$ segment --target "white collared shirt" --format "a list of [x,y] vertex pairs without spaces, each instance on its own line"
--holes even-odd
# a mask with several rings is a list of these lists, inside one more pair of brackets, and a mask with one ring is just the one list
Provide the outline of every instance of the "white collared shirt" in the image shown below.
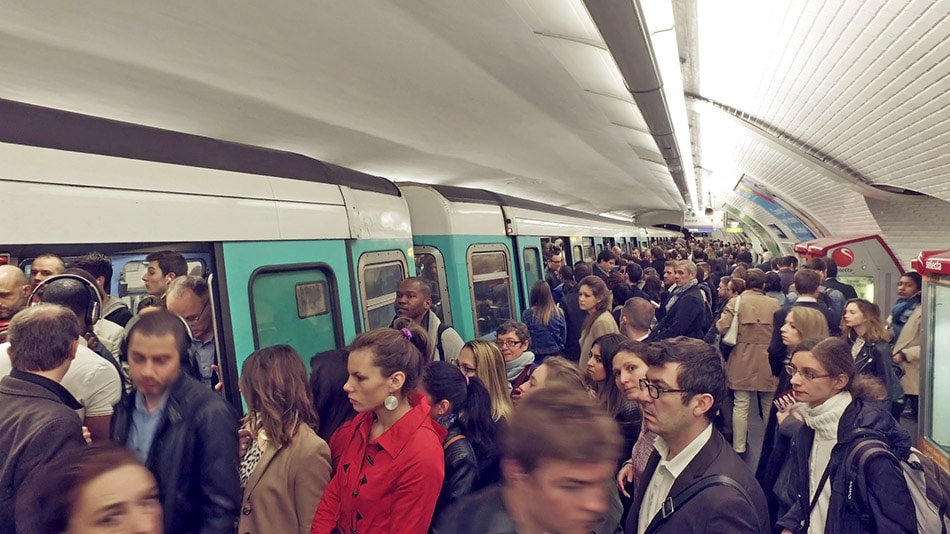
[[671,459],[667,459],[669,448],[665,440],[658,436],[653,445],[661,457],[653,475],[648,483],[639,512],[638,525],[638,534],[644,534],[648,526],[667,498],[676,479],[696,456],[712,436],[712,425],[711,423],[690,442],[681,452]]

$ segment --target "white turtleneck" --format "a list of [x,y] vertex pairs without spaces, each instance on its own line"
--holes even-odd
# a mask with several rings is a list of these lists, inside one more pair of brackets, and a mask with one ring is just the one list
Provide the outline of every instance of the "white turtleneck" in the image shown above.
[[[815,407],[806,407],[803,411],[805,423],[816,432],[809,457],[809,504],[814,497],[814,494],[822,475],[830,460],[832,450],[837,442],[838,424],[843,413],[852,401],[852,395],[847,391],[842,391]],[[815,506],[810,515],[808,534],[825,532],[825,526],[830,502],[831,490],[830,478],[824,485]]]

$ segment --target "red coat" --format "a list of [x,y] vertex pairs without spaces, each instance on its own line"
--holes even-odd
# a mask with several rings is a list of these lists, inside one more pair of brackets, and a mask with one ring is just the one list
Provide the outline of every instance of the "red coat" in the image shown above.
[[373,412],[360,413],[350,424],[340,429],[350,433],[333,477],[323,496],[312,523],[311,534],[327,534],[338,528],[347,533],[398,534],[426,534],[428,530],[444,478],[444,463],[442,443],[447,431],[428,416],[429,407],[421,396],[410,411],[375,441],[368,441],[374,418]]

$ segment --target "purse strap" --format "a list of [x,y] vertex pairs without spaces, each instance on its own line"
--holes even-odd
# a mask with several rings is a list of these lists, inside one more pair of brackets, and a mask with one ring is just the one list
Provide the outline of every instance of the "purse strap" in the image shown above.
[[446,450],[453,444],[463,439],[466,439],[466,435],[459,435],[453,436],[453,437],[445,441],[443,445],[443,449]]

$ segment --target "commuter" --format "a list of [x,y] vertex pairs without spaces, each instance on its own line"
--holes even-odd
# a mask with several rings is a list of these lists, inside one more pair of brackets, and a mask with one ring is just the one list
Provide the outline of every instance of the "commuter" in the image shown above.
[[119,405],[112,434],[113,441],[126,445],[140,461],[144,463],[157,479],[166,519],[164,527],[166,534],[231,531],[237,522],[241,499],[238,458],[238,419],[232,408],[218,395],[181,370],[187,364],[190,341],[187,327],[180,317],[166,311],[156,311],[140,317],[131,328],[128,337],[128,363],[134,389],[128,400]]
[[147,267],[146,272],[143,276],[146,292],[150,295],[164,298],[168,287],[175,278],[188,275],[188,267],[185,258],[178,252],[167,250],[151,253],[146,257]]
[[350,378],[344,386],[358,416],[337,431],[344,432],[346,447],[343,451],[339,465],[317,509],[311,528],[313,534],[321,534],[333,531],[412,534],[427,533],[444,477],[442,444],[447,431],[428,417],[429,407],[422,395],[414,392],[424,367],[428,350],[426,333],[419,324],[401,318],[396,324],[402,329],[384,328],[371,330],[358,335],[349,347],[348,367]]
[[821,258],[824,262],[826,278],[822,283],[822,286],[840,291],[843,295],[845,299],[853,299],[858,298],[857,292],[853,286],[842,282],[837,279],[838,270],[838,266],[834,259],[830,257],[825,257]]
[[[617,386],[624,394],[628,401],[637,403],[640,408],[647,402],[648,393],[640,389],[639,382],[646,377],[647,366],[643,355],[650,349],[647,344],[627,339],[619,346],[612,362],[612,370]],[[623,449],[629,455],[616,476],[619,489],[627,499],[632,498],[632,492],[643,485],[643,474],[650,456],[654,449],[654,444],[657,434],[648,428],[641,420],[640,430],[636,441],[631,449]],[[627,488],[632,483],[634,488]]]
[[828,286],[824,284],[826,280],[828,268],[823,258],[814,258],[808,262],[807,267],[819,273],[821,280],[819,291],[819,300],[823,300],[829,307],[833,313],[835,324],[840,324],[844,313],[844,308],[847,300],[841,291]]
[[624,304],[620,314],[620,333],[628,339],[639,341],[643,341],[649,336],[655,315],[655,307],[652,302],[640,297],[632,297]]
[[110,321],[124,328],[133,315],[125,303],[110,294],[113,274],[113,265],[110,257],[102,253],[94,251],[83,255],[71,262],[68,267],[82,269],[90,273],[94,278],[95,285],[98,289],[102,303],[101,315],[103,319]]
[[617,467],[619,468],[628,457],[640,432],[641,414],[638,406],[633,402],[628,401],[624,392],[619,389],[613,374],[613,360],[621,344],[625,341],[624,337],[618,334],[607,334],[595,340],[591,350],[591,358],[588,360],[585,375],[589,387],[610,416],[617,422],[624,440],[624,445],[620,455]]
[[463,499],[441,516],[434,531],[440,534],[479,534],[489,532],[542,532],[589,533],[598,527],[608,509],[611,492],[605,482],[611,476],[620,440],[615,424],[585,392],[562,387],[548,387],[526,399],[515,411],[513,424],[505,442],[502,464],[504,483]]
[[[769,503],[769,509],[773,524],[786,512],[793,502],[784,498],[782,487],[790,469],[788,458],[791,438],[794,433],[789,425],[778,426],[778,408],[774,401],[769,413],[756,475]],[[811,349],[817,341],[827,338],[829,334],[825,317],[817,310],[801,307],[790,312],[781,330],[782,340],[788,351],[787,365],[795,351]],[[775,393],[775,398],[781,403],[786,404],[791,390],[791,378],[783,367]],[[806,339],[812,344],[805,343]]]
[[651,252],[653,259],[651,266],[655,269],[657,273],[665,273],[665,254],[662,248],[658,246],[652,248]]
[[560,305],[561,301],[566,290],[568,290],[574,286],[573,273],[573,267],[566,265],[562,265],[558,270],[557,275],[558,279],[558,283],[552,290],[552,296],[556,304]]
[[675,264],[674,272],[676,286],[663,307],[663,314],[655,328],[652,332],[649,340],[654,341],[683,336],[702,339],[711,322],[712,313],[704,293],[698,287],[695,264],[689,260],[684,260]]
[[588,276],[579,282],[579,308],[588,315],[584,320],[580,342],[580,353],[579,368],[585,368],[590,355],[590,351],[594,341],[602,335],[613,333],[619,333],[619,328],[611,313],[612,296],[604,282],[596,276]]
[[772,320],[775,313],[780,309],[777,301],[764,294],[765,275],[760,269],[752,269],[747,272],[746,290],[731,299],[716,325],[719,333],[724,335],[730,329],[734,317],[738,316],[738,332],[737,341],[730,353],[726,366],[728,385],[734,396],[732,422],[734,451],[742,456],[746,452],[749,413],[753,398],[757,396],[762,417],[769,412],[778,381],[771,371],[768,355],[768,348],[773,329]]
[[[75,302],[73,310],[82,319],[88,322],[84,335],[88,343],[94,351],[113,362],[118,362],[125,333],[124,328],[118,324],[102,317],[102,295],[92,274],[80,268],[70,267],[65,270],[63,275],[75,275],[83,280],[74,279],[81,285],[69,284],[71,290],[68,298]],[[62,275],[55,275],[42,282],[43,288],[34,291],[42,301],[49,301],[49,297],[40,296],[51,286],[61,284]],[[54,302],[70,307],[66,302]]]
[[30,282],[31,288],[35,289],[41,282],[53,276],[64,273],[66,266],[61,256],[51,253],[42,253],[35,258],[30,266]]
[[917,419],[920,381],[920,351],[922,322],[921,289],[921,276],[915,272],[908,272],[901,276],[898,286],[898,298],[888,318],[888,325],[892,332],[892,349],[893,361],[900,366],[904,373],[900,380],[912,419]]
[[782,292],[787,294],[794,281],[797,268],[797,259],[793,256],[784,256],[777,260],[778,271],[777,272],[781,280],[781,286]]
[[[98,353],[89,348],[86,338],[81,335],[76,337],[78,344],[74,359],[60,383],[81,403],[77,413],[89,431],[94,442],[108,440],[115,405],[121,400],[123,389],[123,379],[117,363],[108,352]],[[90,293],[94,290],[84,284],[85,280],[81,281],[64,275],[58,275],[42,281],[41,302],[63,306],[71,310],[77,319],[77,327],[82,334],[88,332],[87,315],[90,309]],[[5,346],[0,344],[0,376],[10,372],[10,359],[3,357]]]
[[881,401],[887,398],[887,392],[876,379],[860,374],[846,342],[839,338],[830,338],[817,343],[810,351],[795,352],[788,368],[797,403],[791,414],[801,414],[804,424],[792,440],[792,468],[788,487],[789,493],[796,496],[793,506],[778,522],[784,533],[815,532],[855,533],[860,532],[917,532],[915,507],[900,468],[890,459],[879,456],[870,460],[864,467],[869,504],[865,518],[847,502],[848,472],[844,465],[854,447],[860,443],[862,434],[872,433],[882,437],[895,455],[906,460],[910,451],[911,437],[888,413]]
[[158,486],[152,474],[126,448],[105,442],[86,447],[75,447],[65,451],[38,471],[36,475],[26,482],[17,498],[17,534],[82,533],[114,532],[118,533],[161,534],[163,530],[163,517]]
[[448,505],[478,489],[497,482],[500,478],[500,457],[498,428],[491,416],[491,406],[488,391],[478,378],[466,378],[456,366],[446,362],[430,362],[424,370],[420,384],[420,392],[425,396],[431,407],[429,415],[448,431],[443,444],[445,464],[445,476],[434,514],[436,519]]
[[566,357],[575,362],[579,361],[581,354],[580,340],[587,313],[580,308],[579,301],[579,282],[593,273],[589,263],[579,262],[573,266],[573,277],[575,284],[571,288],[566,288],[560,306],[564,312],[567,329],[567,336],[565,342],[565,349]]
[[12,366],[10,374],[0,379],[0,489],[0,533],[15,533],[15,497],[24,481],[38,468],[72,447],[84,446],[81,422],[75,411],[82,406],[60,383],[70,366],[78,345],[79,329],[75,315],[69,309],[49,304],[41,304],[23,310],[14,317],[9,326],[9,355]]
[[785,306],[787,299],[786,295],[781,289],[781,279],[777,272],[769,271],[765,273],[766,281],[764,290],[766,295],[776,300],[781,308]]
[[905,400],[899,377],[895,374],[901,368],[894,363],[889,340],[890,336],[886,329],[878,305],[863,299],[852,299],[847,302],[844,313],[842,337],[850,343],[852,356],[855,360],[856,374],[870,375],[875,377],[884,385],[888,392],[887,404],[893,415],[899,418],[904,408]]
[[[644,424],[659,435],[644,474],[642,488],[637,488],[633,508],[628,516],[625,533],[655,532],[685,533],[694,532],[769,533],[767,504],[761,489],[748,468],[713,426],[712,420],[725,393],[725,369],[721,358],[714,348],[698,340],[679,337],[655,343],[645,355],[648,366],[646,376],[639,384],[649,395],[643,407]],[[731,478],[743,491],[729,485],[714,485],[704,488],[687,501],[668,506],[669,498],[676,498],[699,478],[710,475],[721,475]]]
[[[309,384],[311,396],[319,423],[317,435],[330,445],[331,452],[336,452],[334,436],[342,437],[342,434],[335,434],[338,429],[357,415],[343,387],[349,378],[347,367],[348,352],[344,349],[335,349],[315,354],[310,361],[311,371],[309,379]],[[335,470],[336,465],[334,460],[333,466]]]
[[664,300],[664,289],[662,283],[658,277],[645,272],[642,290],[647,296],[649,301],[653,303],[656,310],[660,309],[661,304]]
[[519,399],[523,398],[544,387],[549,387],[555,385],[562,387],[567,387],[586,392],[589,396],[594,397],[587,384],[587,379],[576,363],[561,357],[551,357],[539,365],[529,379],[519,387]]
[[668,297],[670,292],[672,292],[676,285],[675,271],[678,261],[672,260],[664,263],[664,269],[656,272],[663,272],[663,277],[662,279],[663,285]]
[[276,345],[255,351],[243,363],[239,387],[248,409],[241,432],[244,437],[241,444],[243,451],[240,474],[243,498],[237,532],[241,533],[292,532],[306,533],[331,476],[329,446],[313,430],[319,423],[308,392],[306,371],[299,354],[290,345]]
[[609,273],[613,271],[617,263],[617,256],[612,251],[604,249],[597,255],[597,261],[592,265],[593,275],[600,277],[605,284],[607,284]]
[[165,310],[166,306],[164,300],[158,297],[151,295],[146,295],[140,299],[136,305],[136,315],[140,315],[154,311]]
[[483,340],[471,340],[464,345],[457,362],[460,369],[467,378],[478,378],[486,388],[490,396],[492,419],[497,423],[505,423],[513,409],[510,390],[511,386],[506,377],[506,368],[504,358],[496,344]]
[[781,329],[790,310],[805,307],[815,309],[821,312],[826,318],[830,335],[835,336],[840,335],[839,325],[835,323],[831,311],[825,304],[818,302],[817,297],[819,292],[820,274],[810,269],[802,269],[794,274],[794,284],[799,296],[795,302],[777,311],[773,317],[773,325],[772,338],[768,348],[770,364],[773,375],[780,376],[784,363],[788,356],[786,347],[782,342]]
[[560,283],[559,270],[563,265],[564,255],[559,247],[553,246],[546,258],[546,267],[544,281],[549,284],[549,288],[553,291]]
[[507,379],[511,387],[513,400],[517,401],[519,386],[527,381],[535,368],[535,355],[527,350],[530,344],[530,335],[527,326],[522,323],[511,321],[506,321],[497,330],[495,342],[502,356],[505,363]]
[[31,287],[23,271],[16,266],[8,265],[0,265],[0,343],[6,342],[8,326],[15,314],[27,306],[31,292]]
[[214,317],[211,307],[211,297],[209,283],[200,276],[177,276],[167,287],[165,298],[167,310],[183,318],[190,328],[192,337],[190,353],[193,359],[191,366],[197,371],[199,380],[212,389],[219,382],[219,378],[213,366],[217,365]]
[[396,295],[396,316],[390,326],[400,317],[406,317],[422,327],[427,333],[427,338],[431,341],[428,351],[425,355],[429,361],[453,361],[457,359],[464,343],[457,331],[450,326],[443,324],[437,315],[431,311],[432,302],[431,293],[431,288],[425,280],[415,277],[411,277],[402,281],[398,287]]
[[540,363],[545,357],[563,354],[567,329],[563,311],[556,306],[548,284],[543,281],[538,281],[532,287],[530,293],[530,307],[524,311],[521,318],[523,323],[528,327],[531,340],[530,349],[535,355],[536,363]]

